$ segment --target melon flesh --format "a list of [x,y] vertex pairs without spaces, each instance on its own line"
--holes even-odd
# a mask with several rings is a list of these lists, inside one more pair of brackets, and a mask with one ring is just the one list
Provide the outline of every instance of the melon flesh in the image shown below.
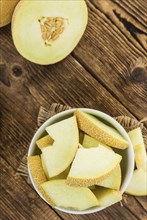
[[119,164],[113,171],[110,175],[101,181],[97,183],[98,186],[102,186],[108,188],[116,190],[119,190],[120,189],[121,181],[121,169]]
[[71,167],[69,174],[67,178],[66,183],[70,185],[89,186],[97,184],[97,183],[105,178],[105,177],[110,175],[115,168],[120,162],[122,158],[121,156],[108,149],[103,146],[98,146],[100,147],[90,148],[79,148],[76,155]]
[[133,145],[135,157],[136,167],[139,169],[143,169],[145,172],[147,169],[147,158],[144,142],[142,133],[140,127],[137,128],[129,132],[128,133],[129,136]]
[[106,189],[101,187],[97,187],[93,190],[92,190],[94,194],[97,198],[99,202],[99,206],[102,207],[107,207],[116,203],[122,200],[122,196],[120,192],[120,191],[110,189]]
[[147,196],[147,172],[141,169],[138,169],[134,171],[131,181],[125,192],[132,195],[139,196]]
[[10,23],[12,18],[12,15],[14,11],[15,7],[19,1],[20,0],[0,0],[0,14],[1,12],[0,17],[0,27],[2,27]]
[[46,128],[46,130],[54,141],[53,145],[48,147],[42,148],[42,152],[45,164],[50,178],[56,176],[64,171],[71,163],[74,158],[75,155],[78,148],[79,138],[79,134],[77,125],[76,118],[77,117],[73,116],[69,118],[56,123]]
[[[49,204],[51,200],[56,206],[68,209],[80,210],[84,210],[98,205],[98,201],[94,194],[91,191],[91,190],[85,187],[79,187],[69,186],[65,184],[65,180],[52,180],[42,184],[42,188],[48,196],[50,198],[49,202]],[[45,197],[45,198],[47,201],[49,200]]]
[[[63,59],[75,48],[82,36],[85,30],[87,23],[88,15],[87,8],[86,4],[84,0],[71,0],[67,1],[63,0],[58,1],[50,0],[32,1],[28,1],[22,0],[17,6],[13,15],[12,26],[12,34],[14,43],[19,53],[27,59],[35,63],[44,65],[51,64],[55,63]],[[46,46],[42,38],[42,34],[39,21],[42,17],[49,18],[55,18],[62,17],[66,22],[64,30],[57,39],[52,42],[49,46]]]
[[100,142],[115,148],[124,149],[128,147],[129,145],[129,144],[121,135],[117,130],[112,127],[109,126],[101,121],[95,117],[78,109],[78,110],[75,111],[75,114],[77,118],[79,128],[89,135],[90,136],[94,138]]
[[99,142],[95,139],[86,134],[84,134],[84,136],[82,146],[86,148],[97,147],[99,144]]

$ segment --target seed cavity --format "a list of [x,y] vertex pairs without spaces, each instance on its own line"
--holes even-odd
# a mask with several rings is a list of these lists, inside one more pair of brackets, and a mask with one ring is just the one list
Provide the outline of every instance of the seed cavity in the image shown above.
[[59,38],[62,33],[64,32],[65,28],[68,23],[68,19],[66,19],[62,17],[46,17],[42,16],[42,17],[38,19],[39,23],[40,23],[41,35],[44,42],[46,46],[51,46],[54,41]]

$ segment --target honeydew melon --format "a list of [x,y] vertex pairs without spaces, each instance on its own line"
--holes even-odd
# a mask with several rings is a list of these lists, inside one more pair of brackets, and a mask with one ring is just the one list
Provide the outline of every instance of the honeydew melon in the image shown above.
[[101,181],[97,183],[98,186],[102,186],[108,188],[116,190],[119,190],[120,189],[121,181],[121,170],[120,165],[118,165],[109,176],[105,178]]
[[50,203],[48,204],[53,203],[58,207],[67,208],[65,209],[83,210],[93,207],[98,205],[98,201],[94,194],[93,194],[91,190],[85,187],[79,187],[69,186],[65,184],[65,180],[52,180],[47,182],[46,182],[41,185],[43,189],[50,199],[49,199],[45,197],[45,199]]
[[12,18],[13,10],[14,12],[15,7],[19,1],[20,0],[0,0],[0,14],[1,12],[0,17],[0,27],[2,27],[10,23]]
[[101,121],[95,117],[89,114],[84,112],[79,109],[78,108],[75,112],[75,114],[77,118],[79,128],[89,135],[90,136],[103,143],[112,147],[123,149],[127,148],[129,145],[129,144],[121,135],[117,130],[109,126]]
[[67,178],[66,183],[70,185],[85,186],[91,186],[96,184],[111,174],[116,167],[120,162],[122,158],[119,154],[117,154],[103,146],[98,146],[100,147],[90,148],[79,148],[71,166],[71,168]]
[[79,41],[84,33],[87,24],[88,16],[88,12],[86,4],[84,0],[71,0],[67,1],[63,0],[57,1],[51,0],[31,1],[22,0],[17,6],[14,12],[12,22],[12,34],[13,40],[17,50],[22,56],[31,61],[35,63],[44,65],[51,64],[55,63],[65,58],[77,45]]
[[86,134],[84,134],[82,146],[86,148],[97,147],[99,146],[99,141],[98,141],[95,139]]
[[133,131],[128,132],[128,134],[130,138],[133,145],[135,156],[136,167],[139,169],[143,169],[145,172],[147,169],[147,158],[144,142],[142,133],[140,127],[137,128],[132,130]]
[[50,178],[56,176],[64,171],[71,163],[74,158],[75,155],[78,148],[79,138],[79,134],[77,125],[76,118],[77,117],[73,116],[69,118],[56,123],[51,125],[46,128],[46,130],[54,141],[53,145],[48,147],[42,148],[42,152],[45,164]]
[[104,188],[100,187],[97,187],[93,190],[92,190],[94,194],[97,198],[99,202],[99,206],[102,207],[107,207],[112,205],[122,200],[122,196],[120,192],[120,191],[109,189]]
[[137,196],[147,196],[147,172],[141,169],[136,169],[133,174],[131,181],[129,184],[129,185],[126,190],[126,193]]

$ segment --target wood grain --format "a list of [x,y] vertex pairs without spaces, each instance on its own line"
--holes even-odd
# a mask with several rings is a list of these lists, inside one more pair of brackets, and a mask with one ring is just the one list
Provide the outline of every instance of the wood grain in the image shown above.
[[[113,12],[114,8],[118,8],[120,10],[118,6],[112,2],[108,1],[101,1],[93,0],[88,2],[89,10],[89,24],[86,32],[81,42],[78,47],[74,50],[73,55],[91,74],[96,79],[102,84],[130,111],[135,108],[137,110],[132,113],[139,119],[144,118],[145,114],[144,110],[146,107],[146,93],[145,88],[147,77],[147,69],[146,71],[147,62],[145,54],[145,51],[137,41],[133,37],[130,33],[128,38],[127,34],[128,32],[121,21],[117,18]],[[130,15],[127,15],[127,19],[131,17]],[[117,12],[121,15],[121,10]],[[140,109],[140,104],[144,108]],[[147,38],[143,37],[144,41]],[[142,67],[139,70],[138,67]],[[135,102],[133,101],[135,96]],[[94,33],[98,33],[97,35]]]
[[122,202],[123,206],[119,203],[98,213],[87,215],[71,215],[54,210],[50,207],[39,197],[31,186],[27,182],[25,178],[16,175],[16,171],[23,157],[26,153],[30,142],[35,132],[37,125],[37,117],[40,106],[48,107],[54,102],[68,105],[72,107],[86,107],[100,110],[112,116],[125,115],[136,118],[140,120],[146,116],[146,86],[147,72],[146,47],[146,4],[144,0],[87,0],[89,15],[88,25],[85,33],[80,42],[73,52],[64,60],[54,65],[44,66],[33,64],[22,57],[16,50],[13,43],[11,33],[11,24],[0,29],[0,48],[1,52],[0,63],[0,136],[1,158],[1,202],[0,207],[2,220],[18,220],[16,219],[38,220],[42,219],[47,220],[90,220],[115,220],[119,219],[126,220],[145,220],[147,210],[145,197],[141,197],[125,196]]

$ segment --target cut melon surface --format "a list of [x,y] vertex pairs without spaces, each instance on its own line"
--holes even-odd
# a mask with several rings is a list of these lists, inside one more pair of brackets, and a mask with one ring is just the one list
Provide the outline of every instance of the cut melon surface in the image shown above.
[[[88,12],[86,4],[84,0],[72,0],[68,1],[64,0],[56,1],[52,0],[30,1],[22,0],[17,6],[13,15],[12,26],[12,35],[14,43],[19,53],[24,57],[32,62],[44,65],[51,64],[55,63],[63,59],[75,48],[82,36],[85,30],[87,24],[88,16]],[[60,21],[64,21],[60,24]]]
[[83,147],[88,148],[94,147],[98,147],[99,145],[99,141],[98,141],[95,139],[86,134],[84,134],[82,146],[83,144]]
[[140,127],[137,128],[132,130],[128,132],[128,134],[134,147],[134,148],[138,145],[144,143],[144,142],[142,134]]
[[139,169],[144,169],[142,170],[147,171],[147,156],[144,144],[141,144],[137,146],[137,148],[136,146],[134,150],[135,156],[136,167]]
[[42,152],[45,164],[50,178],[56,176],[64,171],[71,163],[74,158],[75,155],[78,148],[79,138],[79,134],[77,125],[76,118],[77,117],[73,116],[69,118],[56,123],[47,127],[46,130],[54,141],[53,145],[48,147],[42,148]]
[[137,128],[132,130],[133,131],[128,132],[128,134],[132,143],[134,150],[136,166],[139,169],[143,169],[145,172],[147,169],[147,158],[146,151],[145,147],[142,133],[140,127]]
[[39,149],[41,150],[43,148],[53,144],[54,140],[48,135],[45,136],[36,141],[36,143]]
[[120,189],[121,181],[121,170],[120,165],[118,165],[109,176],[105,178],[101,181],[97,183],[98,186],[102,186],[108,188],[116,190],[119,190]]
[[78,108],[75,112],[75,114],[77,118],[79,128],[89,135],[90,136],[94,138],[100,142],[116,148],[123,149],[127,148],[129,145],[129,144],[121,135],[117,130],[107,125],[95,117],[89,114],[84,112],[79,109]]
[[103,146],[98,146],[100,147],[90,148],[79,148],[76,155],[71,167],[69,174],[67,178],[66,183],[70,185],[87,186],[95,185],[96,184],[101,180],[103,180],[107,175],[108,177],[120,162],[122,158],[121,156],[108,149]]
[[107,207],[112,205],[122,200],[122,196],[120,192],[120,191],[109,189],[108,189],[101,187],[97,187],[93,190],[92,191],[97,198],[99,202],[99,206],[102,207]]
[[133,174],[131,181],[125,192],[132,195],[139,196],[147,196],[147,172],[141,169],[136,169]]
[[[49,205],[51,201],[52,202],[58,207],[69,209],[80,210],[85,210],[87,209],[98,205],[98,201],[94,194],[93,194],[91,190],[85,187],[79,187],[69,186],[65,184],[65,180],[51,180],[41,185],[43,189],[50,199],[49,200]],[[45,197],[45,198],[48,202],[48,198]]]

